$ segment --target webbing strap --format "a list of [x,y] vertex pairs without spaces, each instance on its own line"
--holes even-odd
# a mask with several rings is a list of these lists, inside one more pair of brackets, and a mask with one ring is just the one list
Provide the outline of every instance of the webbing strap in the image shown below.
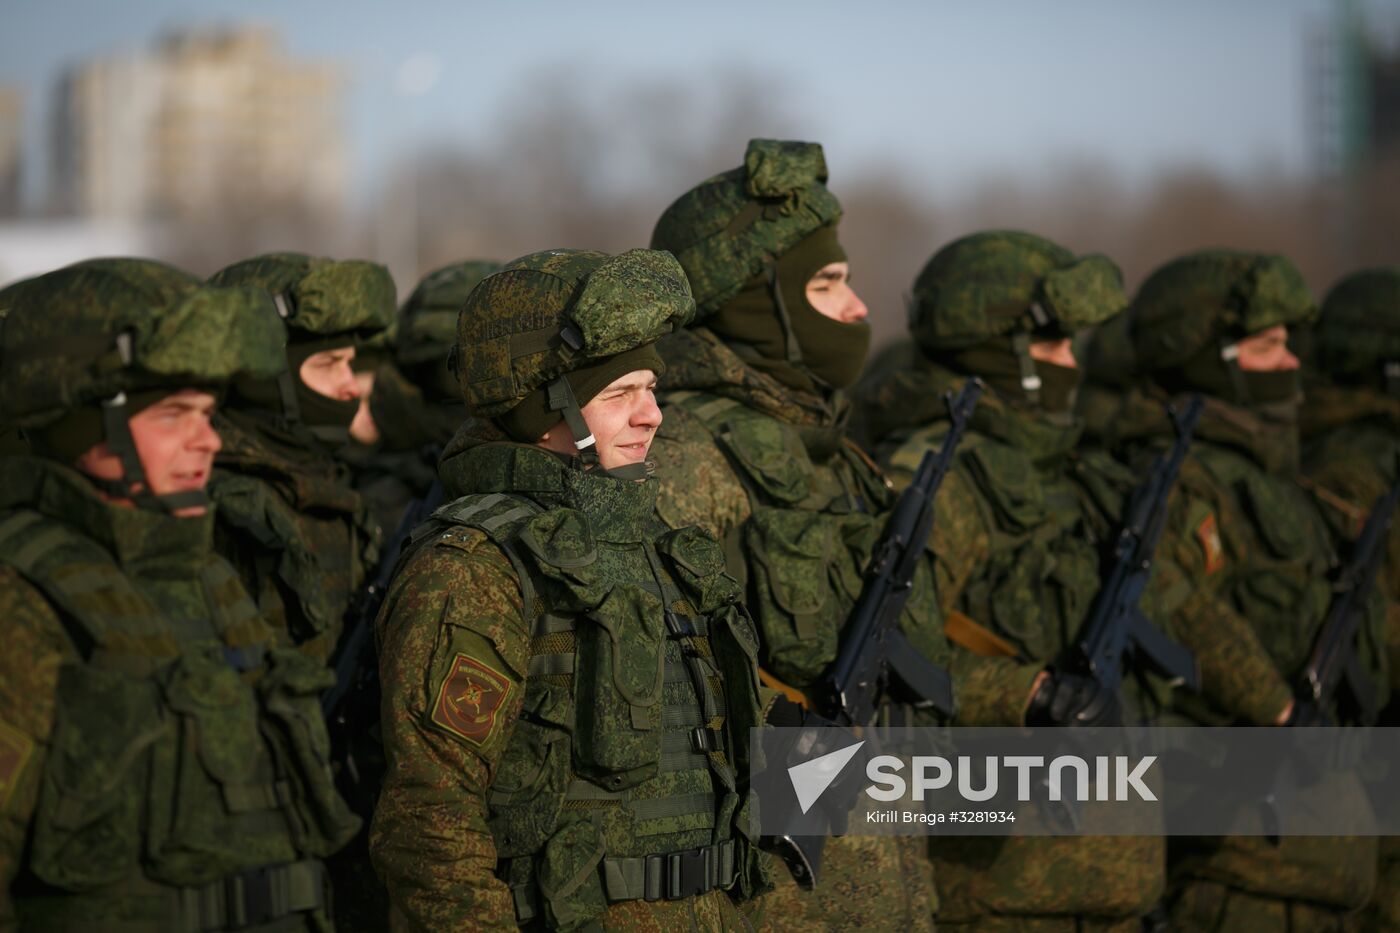
[[651,799],[632,800],[628,806],[636,819],[640,821],[664,819],[697,814],[713,814],[716,806],[714,793],[708,791],[684,795],[674,795]]
[[681,852],[626,858],[604,858],[602,864],[604,891],[610,901],[641,900],[673,900],[701,895],[713,890],[730,888],[735,880],[735,849],[733,840],[726,840],[719,843]]
[[180,929],[189,933],[237,929],[267,924],[295,913],[316,910],[326,905],[328,880],[323,865],[314,859],[262,868],[228,877],[201,887],[180,889]]
[[588,466],[598,463],[598,455],[595,439],[582,415],[581,408],[571,386],[566,377],[560,376],[548,385],[548,402],[550,410],[560,412],[574,438],[574,446],[581,460]]

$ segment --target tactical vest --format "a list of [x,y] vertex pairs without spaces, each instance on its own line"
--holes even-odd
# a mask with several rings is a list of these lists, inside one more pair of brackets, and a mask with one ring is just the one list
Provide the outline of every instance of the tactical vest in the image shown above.
[[14,569],[48,599],[82,659],[59,672],[54,721],[25,870],[13,886],[21,927],[77,931],[192,931],[313,928],[325,925],[328,899],[321,859],[340,848],[360,826],[334,789],[319,699],[334,675],[296,650],[268,648],[266,627],[227,563],[210,556],[199,573],[208,618],[173,618],[132,582],[104,548],[68,525],[25,508],[0,515],[0,562]]
[[[1268,473],[1247,457],[1222,445],[1205,443],[1194,446],[1192,454],[1219,488],[1225,491],[1247,527],[1231,527],[1223,521],[1220,530],[1228,549],[1243,565],[1232,575],[1228,595],[1235,608],[1248,619],[1279,670],[1289,679],[1303,668],[1332,600],[1331,577],[1340,560],[1323,516],[1323,509],[1294,478]],[[1358,635],[1358,659],[1380,689],[1388,684],[1383,611],[1370,611]]]
[[[748,895],[758,879],[748,832],[753,813],[741,777],[750,771],[748,730],[761,724],[755,678],[757,644],[717,542],[694,527],[620,544],[597,540],[585,513],[565,506],[548,509],[515,494],[470,494],[445,506],[417,531],[406,554],[430,543],[446,547],[467,527],[482,532],[508,556],[520,582],[532,635],[524,709],[500,761],[486,802],[498,859],[497,874],[511,889],[520,923],[542,919],[549,927],[581,926],[616,901],[677,899],[736,884]],[[591,482],[586,474],[569,472],[565,482]]]
[[[958,450],[956,473],[975,494],[979,525],[987,532],[989,553],[986,565],[970,580],[958,603],[962,611],[1016,646],[1024,659],[1041,663],[1054,659],[1075,635],[1098,590],[1102,551],[1116,528],[1116,522],[1135,476],[1106,454],[1066,455],[1063,472],[1046,473],[1023,448],[970,432]],[[914,472],[925,451],[939,447],[948,424],[938,423],[906,437],[890,457],[892,467]]]
[[[727,457],[748,496],[752,515],[726,542],[731,569],[748,571],[747,602],[763,637],[765,667],[782,680],[799,688],[815,682],[837,656],[841,631],[864,586],[863,576],[894,499],[889,483],[861,450],[830,427],[806,431],[728,398],[688,390],[667,393],[664,404],[684,408],[704,424]],[[931,576],[918,576],[903,615],[904,628],[921,650],[936,658],[941,638],[928,642],[929,620],[939,618]]]
[[339,638],[347,610],[377,557],[376,542],[380,536],[368,509],[353,490],[328,479],[300,475],[287,481],[316,494],[314,502],[289,501],[280,487],[259,474],[219,467],[215,469],[208,491],[218,507],[221,550],[234,561],[264,615],[285,625],[290,639],[313,657],[329,658]]

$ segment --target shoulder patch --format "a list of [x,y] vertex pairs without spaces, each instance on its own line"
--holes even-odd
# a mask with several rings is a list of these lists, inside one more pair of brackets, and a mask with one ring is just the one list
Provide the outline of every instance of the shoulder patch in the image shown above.
[[473,657],[458,652],[454,658],[448,673],[439,688],[431,717],[433,723],[475,746],[484,746],[494,736],[497,726],[497,715],[513,689],[513,682],[503,674]]
[[1194,529],[1195,536],[1205,555],[1205,570],[1207,574],[1212,574],[1223,568],[1224,562],[1223,545],[1217,525],[1214,513],[1210,513],[1203,518]]
[[7,810],[15,787],[33,753],[33,740],[23,733],[0,721],[0,812]]

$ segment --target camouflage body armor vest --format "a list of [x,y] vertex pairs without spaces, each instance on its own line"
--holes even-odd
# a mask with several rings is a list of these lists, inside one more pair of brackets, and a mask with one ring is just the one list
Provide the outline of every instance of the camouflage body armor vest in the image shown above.
[[[668,532],[654,517],[655,481],[637,484],[563,468],[560,499],[546,505],[509,491],[467,495],[443,507],[416,532],[407,554],[425,545],[449,546],[465,527],[485,533],[508,557],[520,582],[532,634],[523,712],[498,766],[486,803],[498,858],[497,875],[512,889],[518,920],[572,928],[600,915],[610,901],[678,899],[738,885],[747,896],[758,881],[753,848],[745,833],[752,815],[743,778],[750,771],[748,730],[761,724],[756,683],[756,641],[717,542],[695,527]],[[496,460],[489,455],[472,461],[488,477]],[[520,461],[557,458],[544,452]]]
[[[1101,555],[1111,542],[1135,475],[1102,451],[1073,451],[1077,430],[1048,425],[1034,448],[1006,442],[986,430],[989,419],[1018,418],[988,398],[973,415],[974,430],[964,437],[953,473],[944,487],[939,514],[967,528],[969,521],[988,537],[986,559],[965,585],[955,607],[1008,642],[1024,661],[1037,665],[1053,661],[1077,635],[1100,587]],[[1029,923],[1033,916],[1044,929],[1075,930],[1084,917],[1133,927],[1160,900],[1166,885],[1165,846],[1150,835],[1081,836],[1075,837],[952,838],[930,849],[941,896],[940,921],[971,923],[992,916]],[[913,475],[925,450],[938,448],[948,428],[946,420],[891,436],[890,469]],[[1129,671],[1124,682],[1125,715],[1149,723],[1166,703],[1169,689],[1158,677]],[[944,530],[951,548],[967,544],[957,532]],[[1143,833],[1157,829],[1150,816],[1143,815]],[[1047,883],[1048,865],[1060,873]],[[974,514],[950,515],[947,509],[962,509]]]
[[[665,410],[680,408],[701,422],[728,459],[750,502],[751,517],[726,537],[725,546],[731,571],[748,573],[747,601],[764,639],[764,666],[790,685],[801,687],[815,682],[838,654],[840,633],[864,586],[863,575],[894,499],[891,486],[871,460],[836,427],[797,427],[729,398],[686,389],[665,394]],[[936,660],[944,654],[940,641],[923,637],[938,611],[931,575],[920,575],[904,611],[904,630],[925,655]]]
[[[85,493],[68,489],[56,510],[50,492],[62,483],[42,483],[41,510],[14,506],[0,512],[0,562],[14,569],[48,599],[82,660],[61,669],[54,720],[27,859],[13,889],[21,926],[57,930],[184,931],[329,929],[322,859],[342,846],[360,825],[334,790],[318,699],[333,675],[297,651],[269,646],[270,632],[228,565],[209,550],[212,517],[181,519],[104,505]],[[82,530],[110,515],[121,560]]]
[[[1330,576],[1337,558],[1322,514],[1295,478],[1268,472],[1244,454],[1221,444],[1197,442],[1191,456],[1226,499],[1218,524],[1225,551],[1240,563],[1222,594],[1248,620],[1280,671],[1291,682],[1304,665],[1332,599]],[[1374,885],[1377,854],[1375,838],[1321,837],[1284,838],[1277,848],[1261,837],[1224,837],[1214,846],[1183,841],[1174,857],[1176,872],[1270,897],[1301,900],[1343,911],[1364,905]],[[1369,611],[1357,636],[1358,659],[1380,691],[1388,690],[1382,612]],[[1327,791],[1354,804],[1360,814],[1370,810],[1365,790],[1349,775]]]
[[234,564],[265,617],[285,630],[290,640],[311,656],[324,660],[331,656],[341,635],[345,614],[377,561],[380,532],[360,495],[317,460],[314,467],[300,468],[300,463],[277,454],[270,442],[243,425],[256,420],[236,414],[222,416],[218,428],[225,442],[209,485],[209,494],[218,506],[217,549]]

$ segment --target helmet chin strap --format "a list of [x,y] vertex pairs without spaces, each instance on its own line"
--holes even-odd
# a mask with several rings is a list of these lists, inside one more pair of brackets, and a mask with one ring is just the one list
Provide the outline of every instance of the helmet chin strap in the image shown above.
[[560,412],[574,438],[574,445],[578,455],[586,466],[596,466],[599,462],[595,439],[582,415],[581,407],[570,385],[564,376],[560,376],[548,386],[548,401],[550,410]]
[[641,481],[647,478],[652,470],[647,462],[628,464],[610,469],[602,469],[595,438],[588,427],[571,386],[563,375],[550,384],[548,390],[549,406],[551,410],[560,412],[575,439],[574,444],[577,454],[587,469],[595,469],[619,480]]
[[1220,358],[1224,363],[1228,371],[1235,395],[1235,403],[1246,407],[1251,403],[1251,399],[1247,381],[1239,364],[1239,346],[1238,341],[1230,341],[1222,339],[1220,346]]
[[121,480],[107,480],[89,476],[94,485],[112,497],[130,499],[136,507],[171,514],[179,510],[194,507],[209,507],[210,499],[203,489],[163,495],[154,494],[140,459],[129,424],[128,399],[123,391],[101,403],[106,444],[108,448],[121,462],[123,474]]

